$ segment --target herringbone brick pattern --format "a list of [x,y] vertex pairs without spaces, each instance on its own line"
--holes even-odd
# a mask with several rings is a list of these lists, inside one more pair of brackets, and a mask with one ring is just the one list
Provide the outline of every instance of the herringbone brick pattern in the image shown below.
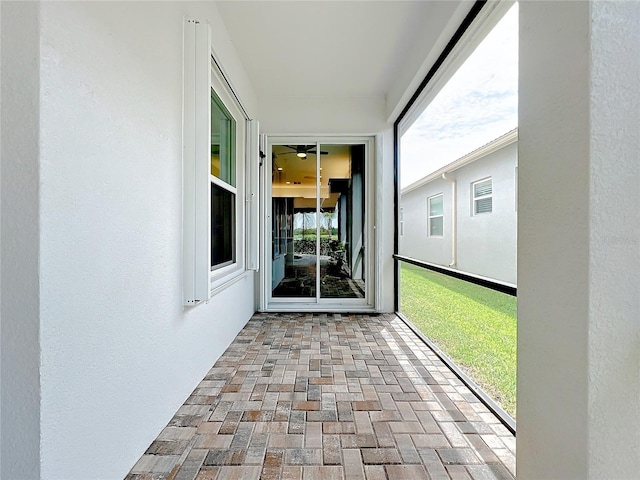
[[256,314],[132,469],[126,480],[324,479],[367,480],[390,479],[513,479],[515,466],[515,438],[396,315],[283,314]]

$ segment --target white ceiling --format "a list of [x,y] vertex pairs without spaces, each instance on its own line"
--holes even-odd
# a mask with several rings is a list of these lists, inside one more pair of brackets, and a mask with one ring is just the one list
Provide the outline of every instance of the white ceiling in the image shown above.
[[218,6],[233,43],[248,74],[258,97],[355,97],[385,97],[401,72],[413,69],[415,74],[460,5],[459,0],[437,1],[299,1],[219,1]]

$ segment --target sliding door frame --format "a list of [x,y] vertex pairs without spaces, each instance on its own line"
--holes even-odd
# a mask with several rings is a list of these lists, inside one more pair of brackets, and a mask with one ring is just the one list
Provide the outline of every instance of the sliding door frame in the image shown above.
[[[261,181],[263,187],[261,192],[263,209],[261,217],[262,245],[260,285],[260,310],[270,312],[306,311],[339,312],[375,312],[375,295],[380,286],[375,264],[378,247],[375,232],[376,211],[375,198],[375,148],[376,140],[374,136],[313,136],[279,135],[277,136],[267,136],[265,144],[265,156]],[[272,222],[272,146],[277,145],[316,145],[316,177],[319,178],[320,158],[320,150],[323,145],[365,145],[365,201],[364,235],[365,239],[365,298],[321,298],[319,258],[320,249],[319,222],[316,221],[316,296],[307,298],[283,297],[273,297],[271,288],[272,280],[272,255],[271,246],[273,241]],[[316,215],[320,208],[320,183],[316,181]]]

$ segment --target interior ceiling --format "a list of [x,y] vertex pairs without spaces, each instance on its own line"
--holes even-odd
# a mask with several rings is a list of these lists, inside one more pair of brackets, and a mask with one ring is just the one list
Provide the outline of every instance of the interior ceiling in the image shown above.
[[[414,62],[416,71],[460,1],[268,1],[221,1],[217,4],[233,43],[259,97],[267,96],[272,97],[295,96],[382,97],[386,95],[401,69],[408,60]],[[430,45],[424,45],[425,29],[429,31]],[[424,55],[411,55],[417,48]]]
[[[287,188],[293,191],[297,186],[304,187],[315,187],[316,179],[316,153],[309,153],[306,159],[298,158],[295,150],[283,145],[273,145],[273,185]],[[321,145],[320,152],[327,152],[321,156],[321,185],[327,186],[329,179],[342,179],[350,177],[350,154],[348,145]],[[315,146],[311,150],[316,151]]]

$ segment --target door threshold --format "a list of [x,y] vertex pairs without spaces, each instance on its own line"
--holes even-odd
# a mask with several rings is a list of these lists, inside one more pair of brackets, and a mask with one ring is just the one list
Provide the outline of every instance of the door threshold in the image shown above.
[[353,313],[378,313],[373,306],[353,306],[343,305],[339,306],[335,305],[312,305],[300,303],[283,303],[281,304],[271,304],[264,310],[261,312],[270,313]]

